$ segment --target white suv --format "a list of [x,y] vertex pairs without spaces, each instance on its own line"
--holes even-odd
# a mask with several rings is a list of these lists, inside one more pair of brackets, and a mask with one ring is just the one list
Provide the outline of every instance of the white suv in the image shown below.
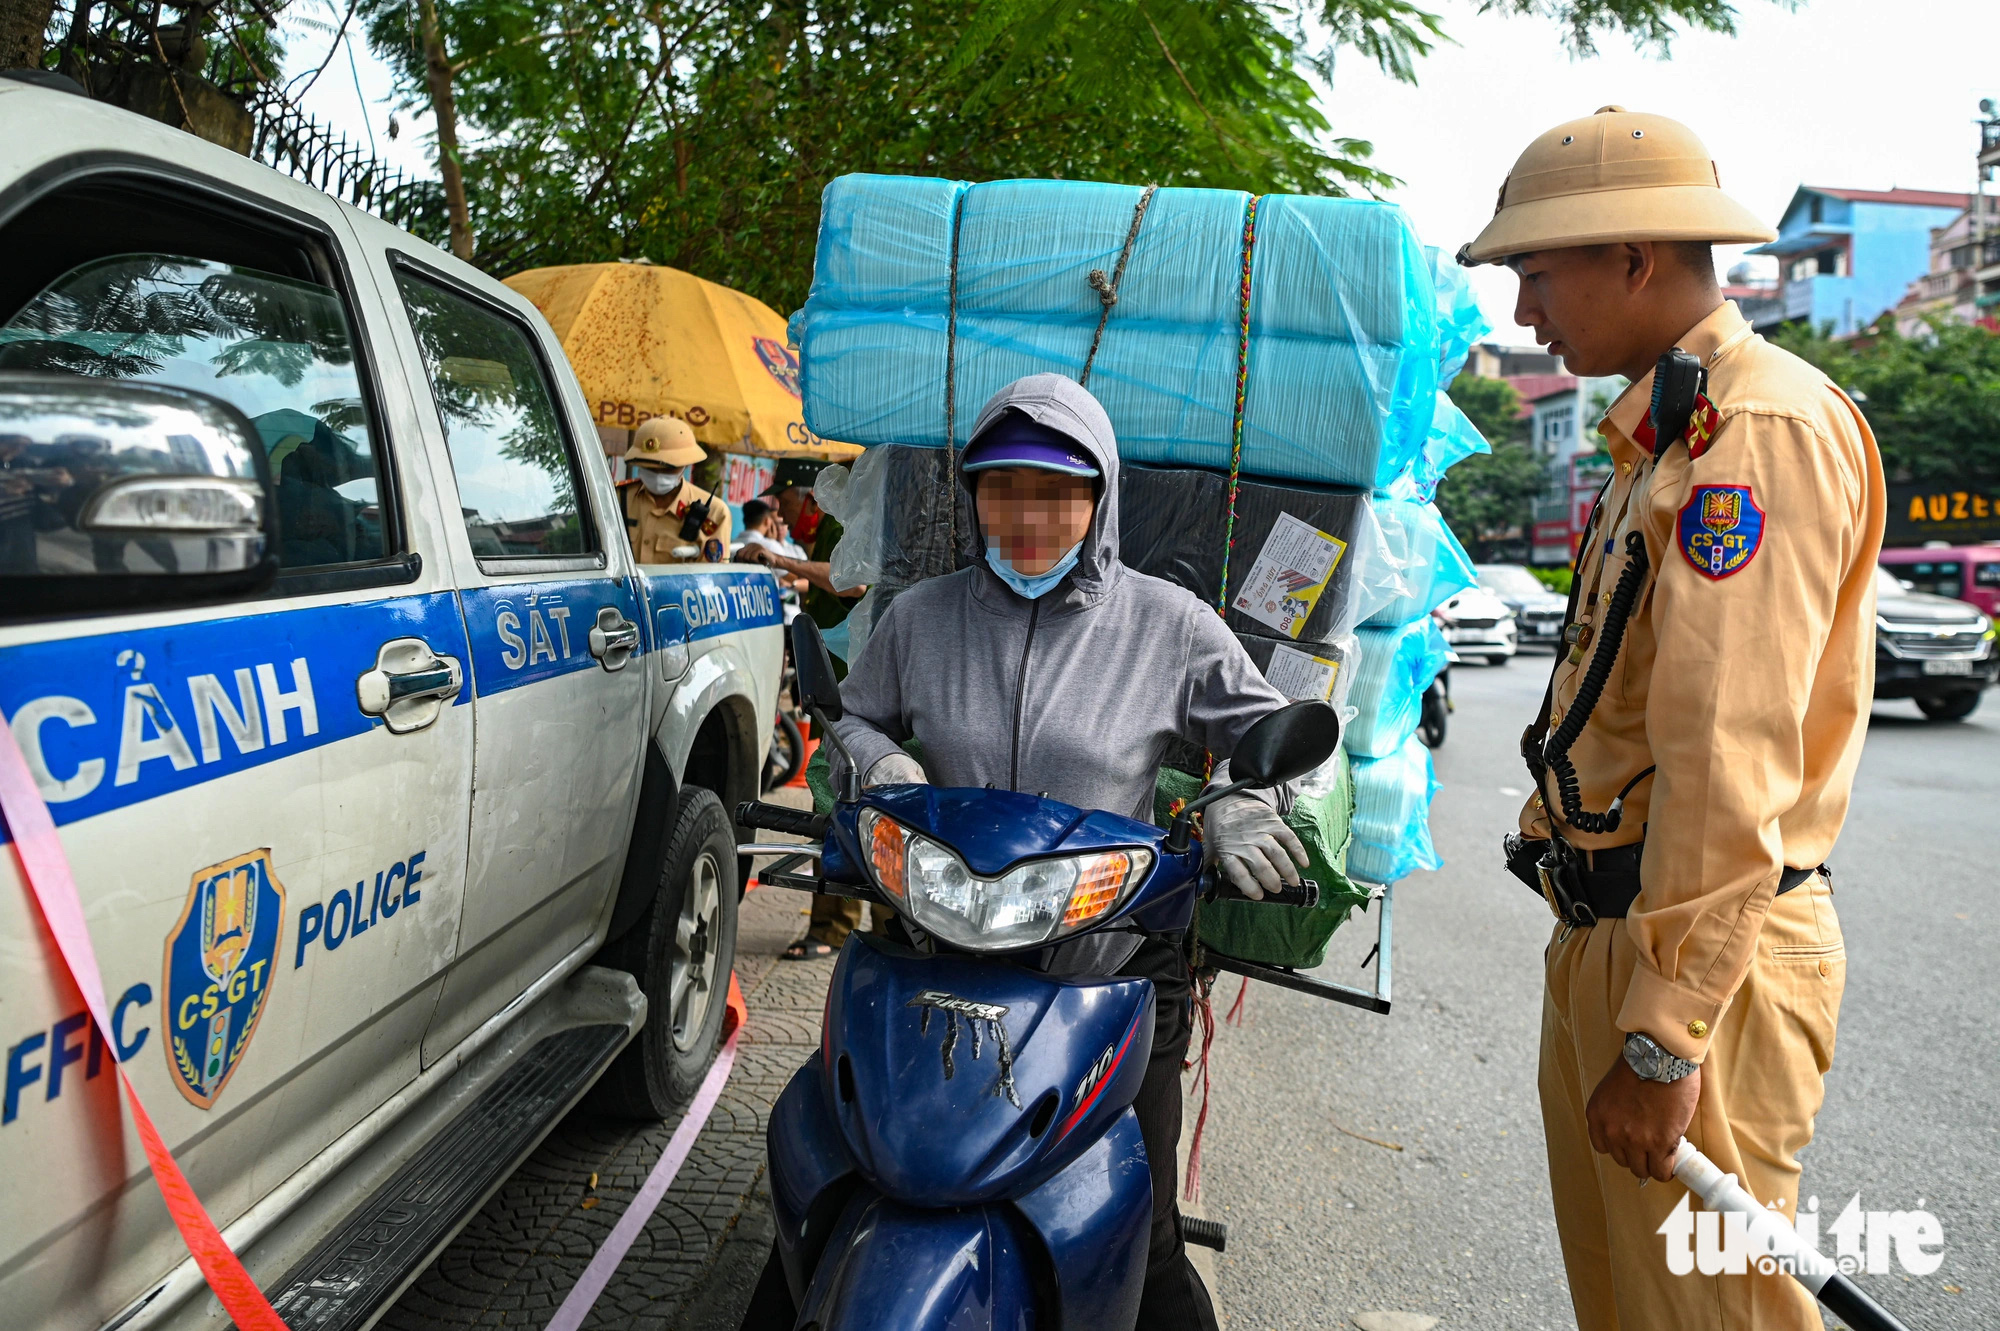
[[153,121],[54,91],[0,84],[0,709],[60,830],[106,987],[111,1029],[97,1033],[9,853],[0,862],[0,1323],[41,1328],[218,1326],[220,1315],[163,1204],[118,1091],[108,1040],[206,1208],[292,1328],[363,1326],[412,1279],[560,1116],[590,1089],[607,1110],[658,1118],[696,1086],[720,1038],[741,886],[732,807],[756,796],[783,657],[777,587],[748,566],[635,567],[586,403],[548,326],[525,300],[469,266],[307,186]]

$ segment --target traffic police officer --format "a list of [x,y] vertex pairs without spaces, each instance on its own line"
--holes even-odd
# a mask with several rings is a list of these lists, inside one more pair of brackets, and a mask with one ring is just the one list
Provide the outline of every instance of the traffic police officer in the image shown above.
[[688,424],[674,416],[655,416],[641,424],[624,459],[633,470],[632,478],[619,484],[626,525],[637,563],[655,564],[729,561],[732,519],[727,503],[687,479],[687,469],[707,458]]
[[1543,712],[1522,743],[1537,785],[1509,847],[1510,868],[1536,883],[1559,916],[1548,951],[1539,1076],[1553,1199],[1575,1310],[1582,1331],[1817,1331],[1822,1322],[1810,1296],[1784,1274],[1671,1275],[1661,1228],[1687,1193],[1666,1181],[1683,1135],[1767,1204],[1797,1207],[1800,1151],[1809,1141],[1832,1054],[1846,958],[1824,861],[1843,823],[1869,713],[1873,668],[1873,576],[1884,520],[1884,485],[1876,443],[1855,405],[1817,370],[1759,337],[1717,287],[1708,243],[1770,240],[1774,233],[1722,192],[1710,154],[1684,125],[1614,106],[1550,130],[1526,148],[1504,185],[1495,215],[1460,261],[1507,263],[1520,278],[1516,316],[1577,375],[1625,374],[1632,382],[1598,427],[1615,465],[1577,556],[1572,614]]

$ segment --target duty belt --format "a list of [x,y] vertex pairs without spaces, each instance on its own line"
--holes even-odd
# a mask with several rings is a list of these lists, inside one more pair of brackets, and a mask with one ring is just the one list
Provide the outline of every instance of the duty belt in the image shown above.
[[[1604,919],[1625,918],[1639,893],[1643,842],[1592,852],[1580,852],[1564,842],[1508,836],[1508,869],[1550,905],[1564,922],[1574,927],[1589,927]],[[1788,892],[1826,868],[1822,865],[1811,868],[1784,867],[1774,896]]]

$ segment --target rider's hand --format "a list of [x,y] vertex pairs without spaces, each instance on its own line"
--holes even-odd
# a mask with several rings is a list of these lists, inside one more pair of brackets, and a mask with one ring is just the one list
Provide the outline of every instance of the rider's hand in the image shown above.
[[1207,857],[1244,896],[1259,901],[1266,891],[1277,892],[1286,884],[1297,885],[1300,880],[1299,870],[1311,862],[1298,837],[1266,802],[1248,794],[1238,794],[1218,801],[1203,813],[1204,839]]
[[1699,1096],[1702,1073],[1700,1068],[1668,1084],[1645,1080],[1620,1056],[1593,1092],[1587,1107],[1587,1128],[1592,1146],[1641,1179],[1671,1180],[1676,1151],[1693,1117]]
[[898,752],[886,755],[873,764],[864,777],[863,786],[868,787],[896,784],[918,784],[927,782],[927,777],[921,765],[907,753]]

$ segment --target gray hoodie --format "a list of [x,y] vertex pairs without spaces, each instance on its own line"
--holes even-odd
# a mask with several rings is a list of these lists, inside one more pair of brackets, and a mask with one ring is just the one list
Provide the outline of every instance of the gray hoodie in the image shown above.
[[[1103,475],[1101,496],[1075,568],[1054,588],[1033,602],[1018,595],[982,564],[921,582],[895,598],[874,628],[842,687],[845,718],[834,727],[864,773],[912,736],[921,742],[926,775],[936,786],[1007,788],[1151,821],[1157,769],[1178,740],[1206,748],[1219,760],[1215,780],[1226,780],[1226,760],[1251,724],[1288,701],[1268,684],[1216,611],[1187,590],[1127,568],[1119,561],[1118,458],[1110,420],[1092,394],[1064,376],[1040,373],[1017,381],[991,398],[973,426],[975,436],[1010,408],[1072,438],[1092,456]],[[1137,948],[1132,934],[1113,932],[1064,944],[1051,969],[1066,974],[1109,974]],[[1284,808],[1290,795],[1278,790],[1270,798]]]

